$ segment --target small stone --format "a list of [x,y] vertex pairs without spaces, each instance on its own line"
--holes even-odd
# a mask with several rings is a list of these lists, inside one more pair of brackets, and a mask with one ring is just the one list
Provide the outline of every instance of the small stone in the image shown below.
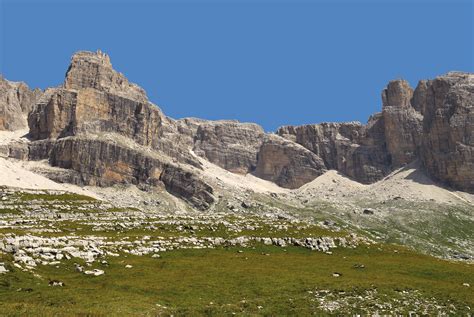
[[3,274],[9,272],[6,268],[5,268],[3,263],[0,263],[0,274]]
[[355,264],[354,263],[353,268],[357,269],[361,269],[365,268],[365,265],[363,264]]
[[373,215],[375,211],[376,210],[374,210],[370,208],[367,208],[363,210],[363,214],[368,215]]
[[56,280],[52,280],[49,282],[49,286],[56,286],[63,287],[66,285],[61,281]]
[[250,208],[251,206],[251,204],[247,202],[243,201],[241,204],[241,208],[242,207],[246,209]]
[[93,270],[89,270],[84,272],[84,274],[89,275],[99,276],[104,274],[105,272],[103,270],[95,269]]

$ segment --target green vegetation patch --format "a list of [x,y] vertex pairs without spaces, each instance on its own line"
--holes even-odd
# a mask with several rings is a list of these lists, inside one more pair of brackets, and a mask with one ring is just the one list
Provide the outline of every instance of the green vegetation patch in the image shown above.
[[91,197],[83,195],[70,193],[63,193],[57,194],[45,192],[46,193],[34,193],[22,192],[18,192],[11,196],[25,202],[34,201],[53,201],[72,202],[76,202],[80,201],[85,202],[93,202],[98,201]]
[[[377,291],[377,298],[383,298],[396,304],[403,292],[415,292],[423,303],[435,302],[442,306],[439,310],[452,315],[466,315],[474,305],[473,289],[462,284],[474,285],[474,266],[463,263],[454,263],[415,253],[404,248],[381,245],[351,249],[335,249],[332,255],[294,247],[284,248],[260,245],[253,248],[229,248],[190,250],[181,250],[163,253],[161,258],[126,256],[107,258],[108,265],[97,264],[87,269],[98,268],[105,271],[104,275],[95,277],[76,272],[72,260],[60,265],[39,267],[37,271],[42,279],[9,266],[14,271],[0,276],[0,309],[4,315],[52,315],[67,316],[72,314],[113,315],[173,315],[177,316],[216,315],[291,315],[304,316],[314,314],[325,315],[331,312],[324,308],[318,298],[329,298],[327,293],[318,295],[318,291],[324,290],[331,293],[331,301],[342,302],[348,298],[348,293],[367,297],[364,308],[371,312],[390,313],[371,303],[372,298],[365,296],[369,292]],[[355,309],[342,306],[331,313],[363,313],[362,308]],[[410,309],[421,313],[416,306],[404,307],[403,301],[398,301],[398,312],[407,314]],[[52,279],[65,283],[64,287],[47,285]]]

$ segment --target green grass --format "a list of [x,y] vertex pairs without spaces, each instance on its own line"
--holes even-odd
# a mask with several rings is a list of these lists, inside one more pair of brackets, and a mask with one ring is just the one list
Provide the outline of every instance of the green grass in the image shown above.
[[20,214],[23,212],[17,208],[9,209],[11,208],[0,208],[0,214]]
[[[91,277],[75,272],[72,260],[57,268],[50,266],[38,268],[38,272],[44,279],[39,279],[17,269],[12,273],[0,276],[0,311],[6,315],[50,315],[67,316],[76,314],[91,315],[153,315],[157,314],[181,316],[206,315],[228,315],[233,312],[239,315],[291,315],[306,316],[314,312],[322,314],[308,294],[309,290],[322,289],[351,292],[377,288],[379,293],[394,296],[396,290],[413,289],[420,290],[422,295],[427,298],[433,297],[443,304],[454,303],[459,315],[468,313],[466,306],[474,307],[474,294],[471,288],[465,287],[463,283],[474,285],[474,266],[466,264],[449,262],[418,254],[400,247],[382,246],[360,247],[356,249],[336,249],[332,255],[294,247],[285,249],[269,246],[259,246],[254,249],[242,249],[244,253],[237,253],[241,248],[194,250],[182,250],[163,253],[161,258],[126,256],[108,259],[110,266],[94,265],[105,270],[106,274],[99,277]],[[48,287],[49,279],[64,281],[65,287]],[[355,263],[364,263],[365,269],[353,269]],[[332,277],[333,272],[343,273],[340,278]],[[134,265],[132,269],[125,269],[126,264]]]
[[45,192],[46,193],[36,193],[18,192],[11,196],[25,202],[28,202],[36,200],[47,201],[51,201],[74,202],[94,202],[98,200],[88,196],[70,193],[53,194]]

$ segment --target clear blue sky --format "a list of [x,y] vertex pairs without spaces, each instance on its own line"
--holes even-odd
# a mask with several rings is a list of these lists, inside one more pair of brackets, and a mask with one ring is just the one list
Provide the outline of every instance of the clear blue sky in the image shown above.
[[230,1],[139,1],[43,1],[1,0],[0,71],[7,79],[27,82],[30,86],[43,88],[61,84],[72,53],[78,50],[95,50],[99,48],[110,55],[114,67],[146,90],[151,101],[159,105],[167,115],[176,118],[191,116],[212,119],[235,119],[260,123],[269,132],[281,125],[354,120],[365,122],[369,115],[381,109],[380,93],[390,79],[405,78],[414,86],[419,79],[431,78],[451,70],[474,71],[473,28],[473,0],[363,1]]

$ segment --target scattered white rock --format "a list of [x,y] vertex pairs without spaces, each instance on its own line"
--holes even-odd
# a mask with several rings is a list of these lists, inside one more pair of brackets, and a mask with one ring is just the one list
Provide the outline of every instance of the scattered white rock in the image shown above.
[[93,269],[95,270],[90,270],[84,271],[84,274],[89,275],[99,276],[104,274],[105,272],[103,270],[97,269]]
[[4,265],[4,263],[0,263],[0,274],[3,274],[8,272],[10,271],[6,269]]

